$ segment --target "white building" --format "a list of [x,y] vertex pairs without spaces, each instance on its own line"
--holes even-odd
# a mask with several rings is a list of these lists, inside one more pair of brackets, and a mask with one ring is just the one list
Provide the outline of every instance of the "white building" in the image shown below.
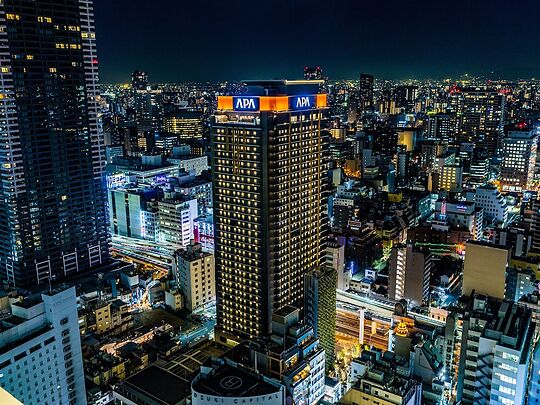
[[164,199],[158,202],[159,234],[159,242],[168,242],[184,246],[187,246],[194,237],[193,222],[198,216],[197,199],[184,200]]
[[508,218],[508,207],[504,198],[495,186],[485,185],[477,188],[475,192],[467,192],[467,200],[470,201],[475,202],[476,207],[483,208],[483,215],[484,223],[488,224],[492,224],[495,222],[502,224],[502,226],[506,225]]
[[86,404],[86,396],[75,290],[72,286],[71,288],[33,296],[11,304],[11,316],[2,319],[0,326],[0,386],[26,405]]
[[533,178],[537,152],[537,136],[535,130],[523,128],[523,129],[507,131],[504,141],[503,148],[503,157],[501,165],[501,182],[503,191],[511,191],[520,192],[526,189]]
[[176,276],[177,284],[184,295],[185,299],[184,307],[191,312],[197,309],[215,302],[216,296],[215,273],[215,262],[214,255],[202,251],[202,244],[192,242],[186,246],[186,250],[178,253],[176,258],[177,262],[177,271]]
[[446,223],[456,230],[467,230],[474,239],[477,240],[482,236],[483,228],[483,209],[476,207],[475,203],[466,201],[462,202],[448,202],[441,199],[436,201],[435,206],[435,217],[440,219],[441,213],[445,218]]
[[172,164],[176,165],[180,170],[184,170],[188,173],[193,173],[197,176],[201,174],[204,170],[208,170],[209,167],[208,162],[208,156],[188,156],[186,157],[176,157],[168,158],[167,161]]

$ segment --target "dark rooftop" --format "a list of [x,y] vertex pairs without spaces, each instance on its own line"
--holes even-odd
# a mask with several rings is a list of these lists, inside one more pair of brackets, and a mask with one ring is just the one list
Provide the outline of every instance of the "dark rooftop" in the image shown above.
[[319,85],[324,81],[314,80],[246,80],[242,82],[247,85],[249,95],[258,96],[256,95],[262,96],[266,95],[270,96],[287,95],[291,95],[314,94],[319,93]]
[[123,383],[132,390],[143,394],[157,400],[161,403],[175,405],[191,395],[191,391],[189,382],[180,378],[173,374],[154,365],[151,366],[128,378]]
[[198,393],[202,394],[226,397],[249,397],[275,393],[279,391],[279,387],[273,385],[254,375],[240,369],[225,364],[220,366],[210,374],[205,376],[201,375],[193,384],[193,389]]

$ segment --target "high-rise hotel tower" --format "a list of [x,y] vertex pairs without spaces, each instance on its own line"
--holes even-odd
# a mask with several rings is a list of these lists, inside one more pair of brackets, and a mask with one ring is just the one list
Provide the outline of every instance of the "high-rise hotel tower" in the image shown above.
[[286,305],[302,308],[304,275],[323,264],[327,218],[326,160],[328,139],[324,130],[327,98],[325,94],[318,94],[320,81],[273,81],[247,81],[247,95],[218,97],[218,109],[212,121],[213,175],[217,300],[217,319],[216,338],[223,343],[232,345],[243,339],[270,334],[272,313]]
[[18,286],[30,286],[47,280],[51,274],[57,276],[69,276],[103,262],[108,256],[108,242],[102,183],[102,174],[105,161],[103,154],[103,138],[98,115],[98,61],[96,53],[92,0],[1,0],[0,8],[0,278]]

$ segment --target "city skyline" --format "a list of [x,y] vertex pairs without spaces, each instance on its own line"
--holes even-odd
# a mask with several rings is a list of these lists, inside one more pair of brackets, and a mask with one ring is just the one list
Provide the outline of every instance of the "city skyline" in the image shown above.
[[[304,66],[322,66],[327,76],[334,79],[356,79],[362,71],[389,79],[456,77],[463,74],[484,75],[492,79],[505,78],[527,78],[540,76],[540,57],[533,52],[535,41],[535,22],[540,16],[540,8],[537,3],[527,0],[518,8],[503,0],[470,2],[465,0],[446,4],[418,1],[408,7],[394,0],[379,4],[360,4],[350,1],[329,5],[321,0],[254,4],[238,0],[234,4],[211,1],[196,3],[179,3],[164,1],[160,7],[148,2],[120,0],[111,3],[99,0],[95,3],[101,79],[103,83],[127,82],[131,71],[140,69],[152,72],[152,82],[211,81],[280,78],[299,78]],[[265,46],[257,47],[256,43],[268,43],[272,52]],[[248,15],[237,10],[250,10]]]
[[540,7],[529,0],[514,4],[501,0],[378,2],[303,0],[262,2],[202,0],[198,2],[121,0],[0,0],[0,403],[35,405],[192,405],[256,403],[260,405],[393,405],[540,405],[540,57],[534,53]]

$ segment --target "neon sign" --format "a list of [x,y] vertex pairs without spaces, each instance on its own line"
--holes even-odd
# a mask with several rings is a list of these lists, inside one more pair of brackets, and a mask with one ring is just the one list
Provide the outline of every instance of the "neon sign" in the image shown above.
[[234,110],[239,111],[258,111],[259,109],[259,98],[257,97],[233,97],[233,102]]
[[308,96],[294,96],[289,98],[290,100],[290,108],[294,110],[303,109],[307,109],[312,108],[316,106],[316,100],[315,96],[311,95],[306,95]]

